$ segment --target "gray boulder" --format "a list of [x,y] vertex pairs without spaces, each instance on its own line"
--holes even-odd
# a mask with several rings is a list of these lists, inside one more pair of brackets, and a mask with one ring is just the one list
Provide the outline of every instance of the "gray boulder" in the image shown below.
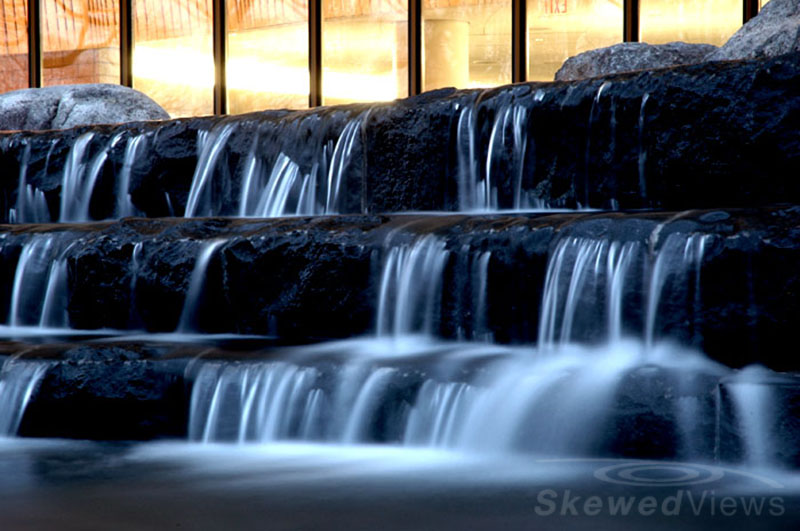
[[108,84],[88,84],[84,85],[66,85],[13,91],[0,95],[0,130],[42,130],[65,129],[84,125],[121,123],[125,122],[170,119],[169,114],[149,97],[142,93],[123,86]]
[[692,44],[680,42],[673,42],[668,44],[652,45],[645,43],[622,43],[585,52],[570,58],[564,63],[555,76],[555,81],[569,81],[610,75],[625,72],[662,68],[703,62],[708,55],[716,50],[715,46],[708,44]]
[[710,61],[752,59],[772,57],[792,52],[800,51],[800,0],[771,0],[761,11],[757,16],[752,19],[731,37],[728,42],[706,58]]

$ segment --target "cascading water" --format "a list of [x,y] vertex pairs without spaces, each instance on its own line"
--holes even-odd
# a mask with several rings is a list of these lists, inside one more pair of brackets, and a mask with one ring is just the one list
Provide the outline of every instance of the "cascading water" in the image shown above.
[[381,274],[377,319],[377,336],[397,336],[415,333],[431,335],[440,305],[442,273],[449,255],[444,242],[433,235],[428,235],[418,239],[411,244],[390,247],[387,251]]
[[[70,149],[62,170],[60,200],[59,222],[81,222],[93,220],[90,207],[100,177],[109,161],[110,154],[125,136],[126,132],[117,133],[104,145],[100,147],[94,156],[89,155],[92,144],[96,142],[96,133],[89,132],[78,137]],[[53,220],[50,212],[45,193],[27,182],[28,165],[30,157],[30,146],[26,146],[26,151],[21,160],[19,183],[15,207],[9,210],[9,222],[14,223],[47,223]],[[138,214],[130,199],[130,182],[134,164],[142,152],[142,148],[147,138],[145,134],[134,134],[128,137],[121,169],[118,176],[115,204],[111,218],[117,219]]]
[[[660,300],[695,296],[697,291],[685,289],[686,280],[697,281],[708,235],[672,233],[652,256],[644,243],[564,237],[554,247],[549,261],[541,309],[539,348],[508,348],[476,343],[387,342],[384,337],[395,338],[426,330],[433,317],[443,269],[450,253],[441,239],[431,235],[387,249],[380,278],[378,338],[298,348],[279,362],[230,364],[200,361],[196,372],[191,415],[191,439],[242,441],[315,440],[340,443],[388,442],[410,446],[428,446],[493,453],[533,452],[549,455],[605,455],[626,432],[624,423],[640,414],[625,403],[651,399],[650,384],[672,389],[666,408],[652,423],[671,441],[665,451],[676,458],[709,459],[708,435],[697,419],[714,417],[713,389],[730,371],[692,351],[667,342],[644,343],[645,321],[650,322],[649,312],[657,312]],[[481,278],[492,255],[472,252],[472,274]],[[625,311],[636,299],[642,307],[631,324]],[[643,287],[646,292],[643,298],[634,297]]]
[[334,214],[341,211],[341,188],[352,161],[354,150],[358,141],[364,115],[347,121],[335,143],[329,141],[309,148],[315,152],[314,161],[306,174],[299,164],[283,152],[279,152],[271,161],[268,157],[273,154],[263,154],[259,152],[259,137],[257,132],[249,152],[240,166],[232,170],[239,173],[241,183],[238,199],[234,200],[232,194],[233,185],[226,171],[220,170],[220,158],[224,155],[226,146],[238,126],[234,123],[225,122],[217,126],[210,132],[201,132],[198,141],[200,152],[185,211],[185,217],[232,215],[243,217],[276,217],[288,215],[313,215]]
[[119,176],[117,185],[114,218],[122,218],[137,215],[138,212],[131,200],[130,191],[133,168],[141,154],[147,142],[148,138],[145,134],[138,134],[128,138],[125,150],[122,167]]
[[44,193],[27,183],[27,179],[28,163],[30,159],[31,151],[30,144],[27,144],[24,149],[20,169],[16,206],[9,211],[9,223],[33,223],[46,222],[50,221],[50,216],[48,204]]
[[22,247],[15,271],[7,324],[13,328],[23,326],[36,326],[46,328],[62,328],[67,326],[66,297],[67,280],[66,255],[70,245],[67,241],[68,234],[60,236],[49,234],[35,235]]
[[37,387],[48,370],[48,363],[7,360],[3,364],[0,374],[0,437],[7,437],[16,435],[26,408]]
[[638,168],[640,193],[643,198],[647,198],[646,172],[647,162],[647,151],[645,141],[646,111],[646,107],[651,94],[645,93],[642,98],[640,108],[638,124],[639,145],[638,158]]
[[477,212],[494,211],[501,208],[498,196],[498,186],[505,176],[512,183],[513,193],[511,204],[502,206],[517,210],[541,209],[547,207],[532,191],[524,189],[523,183],[526,176],[525,167],[527,152],[536,148],[528,138],[529,110],[520,104],[509,103],[501,106],[497,111],[492,125],[485,156],[485,164],[481,164],[482,153],[478,131],[476,109],[473,105],[456,106],[459,111],[456,137],[459,210]]
[[196,319],[206,279],[206,273],[210,262],[218,248],[222,246],[225,242],[224,240],[218,240],[205,243],[201,249],[196,260],[194,268],[189,280],[189,284],[182,312],[179,321],[177,332],[188,332],[197,330],[197,324]]
[[66,162],[63,173],[61,195],[61,207],[59,221],[64,222],[90,221],[89,211],[91,199],[100,175],[111,151],[122,138],[122,132],[112,137],[105,148],[100,150],[93,158],[89,159],[87,153],[95,135],[91,133],[86,133],[77,139],[71,150]]
[[[539,329],[539,344],[546,347],[578,341],[605,339],[615,341],[634,331],[624,325],[623,311],[639,293],[644,293],[644,326],[634,336],[642,337],[647,347],[652,348],[656,339],[660,304],[669,297],[685,302],[697,311],[700,297],[700,272],[705,250],[713,237],[709,235],[673,233],[668,236],[661,247],[651,255],[647,247],[638,242],[619,242],[578,238],[563,239],[556,246],[547,268]],[[640,277],[631,274],[632,267],[644,272]],[[605,315],[606,326],[597,326],[601,315]],[[644,279],[650,279],[647,285],[633,283]]]

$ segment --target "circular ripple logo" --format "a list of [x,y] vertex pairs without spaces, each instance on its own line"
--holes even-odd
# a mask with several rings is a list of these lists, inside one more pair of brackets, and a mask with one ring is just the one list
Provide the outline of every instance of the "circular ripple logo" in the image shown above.
[[648,487],[677,487],[690,486],[715,482],[721,480],[725,475],[724,469],[707,465],[682,463],[646,462],[629,462],[607,466],[594,471],[594,477],[602,481],[622,485]]

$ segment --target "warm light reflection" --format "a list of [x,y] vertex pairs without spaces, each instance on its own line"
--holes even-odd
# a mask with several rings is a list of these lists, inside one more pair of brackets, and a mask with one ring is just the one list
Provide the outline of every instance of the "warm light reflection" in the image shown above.
[[383,74],[362,74],[331,71],[325,70],[323,74],[323,81],[326,91],[325,100],[372,101],[389,101],[399,97],[399,89],[396,77],[393,73]]
[[213,114],[213,90],[215,79],[213,56],[211,0],[133,0],[134,20],[133,83],[135,89],[142,91],[158,103],[174,117]]
[[370,101],[384,101],[406,96],[408,91],[407,7],[404,3],[391,0],[377,0],[373,2],[356,2],[352,4],[323,0],[325,19],[322,38],[323,52],[323,72],[322,79],[323,103],[330,104]]
[[742,24],[742,0],[705,0],[701,2],[693,0],[640,0],[640,16],[641,40],[648,43],[657,44],[675,41],[723,45]]
[[207,55],[192,47],[191,43],[183,42],[167,41],[157,42],[151,41],[136,45],[133,56],[133,69],[134,77],[143,80],[157,81],[162,84],[195,88],[214,88],[214,63]]
[[273,108],[307,108],[309,103],[308,40],[308,0],[230,0],[226,3],[228,32],[227,63],[228,111],[233,114]]

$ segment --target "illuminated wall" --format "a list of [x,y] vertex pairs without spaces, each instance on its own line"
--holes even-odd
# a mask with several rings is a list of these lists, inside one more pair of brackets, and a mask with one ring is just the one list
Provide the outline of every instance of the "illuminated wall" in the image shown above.
[[28,60],[27,56],[28,48],[27,37],[27,0],[0,0],[0,17],[2,32],[0,36],[0,93],[27,87],[28,83]]
[[[448,86],[461,88],[493,86],[512,82],[512,0],[420,0],[421,34],[420,64],[409,65],[409,12],[409,0],[321,0],[322,35],[321,91],[324,104],[389,100],[408,95],[410,70],[419,74],[423,91]],[[239,113],[271,108],[306,108],[309,104],[311,77],[309,73],[309,0],[225,0],[227,48],[225,67],[228,112]],[[213,114],[215,73],[212,0],[130,0],[134,42],[132,53],[133,86],[154,98],[173,116]],[[47,85],[69,83],[120,82],[120,0],[40,0],[40,38],[43,55],[42,84]],[[526,30],[522,36],[528,56],[518,60],[516,71],[529,80],[549,81],[565,59],[581,52],[623,41],[623,0],[526,0]],[[722,43],[742,25],[743,0],[639,0],[640,41],[655,43],[675,41]],[[0,92],[26,87],[28,83],[28,0],[0,0]]]
[[133,7],[134,44],[133,57],[133,87],[149,95],[174,117],[213,114],[213,90],[215,79],[212,33],[212,0],[134,0]]
[[227,80],[229,113],[240,113],[269,108],[305,108],[309,105],[308,32],[308,0],[287,0],[281,3],[252,0],[227,0],[228,45]]
[[677,41],[696,43],[724,44],[727,40],[742,24],[742,0],[704,0],[700,2],[696,0],[640,0],[640,25],[642,41],[655,44]]
[[623,0],[528,0],[527,9],[528,43],[529,48],[528,79],[535,81],[545,81],[552,80],[556,72],[566,59],[579,53],[593,49],[612,45],[623,41]]
[[51,85],[86,83],[119,83],[119,3],[111,0],[47,0],[40,3],[41,7],[43,64],[43,85]]
[[459,88],[493,86],[511,82],[511,0],[424,0],[422,9],[423,25],[423,89],[428,90],[448,86],[455,86]]

